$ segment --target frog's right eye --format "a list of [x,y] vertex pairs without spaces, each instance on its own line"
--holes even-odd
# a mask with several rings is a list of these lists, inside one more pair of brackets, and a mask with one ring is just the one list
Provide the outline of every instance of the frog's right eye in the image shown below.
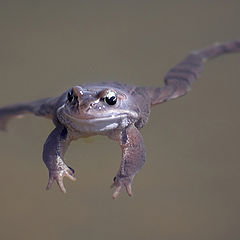
[[72,88],[68,93],[67,96],[68,101],[71,103],[74,99],[74,96]]

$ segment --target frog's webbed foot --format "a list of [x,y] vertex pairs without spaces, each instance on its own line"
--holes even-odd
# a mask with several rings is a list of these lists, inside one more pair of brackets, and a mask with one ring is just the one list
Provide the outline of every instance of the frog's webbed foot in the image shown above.
[[114,200],[120,193],[123,188],[125,188],[129,196],[132,196],[132,191],[131,186],[133,179],[136,174],[142,167],[145,161],[145,149],[143,139],[141,134],[135,126],[131,125],[122,131],[119,139],[122,150],[122,160],[119,171],[114,179],[113,178],[114,182],[111,187],[117,187],[113,195]]
[[54,180],[56,181],[60,189],[63,193],[66,193],[66,190],[63,182],[63,178],[66,177],[75,182],[76,178],[74,175],[74,170],[71,168],[65,165],[64,169],[58,170],[49,170],[49,180],[47,185],[46,190],[49,190],[54,182]]
[[131,196],[132,196],[132,190],[131,186],[132,180],[130,177],[118,176],[119,177],[114,177],[113,181],[115,182],[111,185],[111,188],[116,187],[116,189],[114,193],[113,194],[113,199],[116,199],[117,197],[120,193],[123,188],[125,188],[128,195]]
[[55,128],[50,134],[47,139],[44,145],[43,154],[43,159],[49,171],[49,180],[46,189],[49,190],[54,182],[55,181],[56,181],[61,191],[65,193],[67,191],[66,190],[63,183],[63,178],[67,176],[70,180],[74,181],[76,180],[73,169],[67,166],[63,160],[63,156],[71,140],[69,136],[68,132],[66,128],[60,125]]

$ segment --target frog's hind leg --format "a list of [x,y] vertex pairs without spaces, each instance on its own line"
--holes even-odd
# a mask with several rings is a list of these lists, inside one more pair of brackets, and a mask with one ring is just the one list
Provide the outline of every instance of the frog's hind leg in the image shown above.
[[20,118],[24,115],[19,114],[15,115],[16,114],[10,114],[7,108],[1,108],[0,111],[0,130],[6,131],[4,130],[6,130],[8,121],[12,118]]
[[19,118],[23,117],[24,114],[29,113],[36,114],[34,115],[41,116],[51,118],[56,101],[56,99],[52,98],[45,98],[47,99],[43,99],[36,101],[25,103],[14,104],[0,108],[0,130],[6,130],[7,124],[10,119],[15,118]]

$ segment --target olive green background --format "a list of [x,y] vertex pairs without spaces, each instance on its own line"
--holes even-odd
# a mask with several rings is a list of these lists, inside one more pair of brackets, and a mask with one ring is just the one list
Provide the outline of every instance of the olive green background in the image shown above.
[[[186,96],[155,107],[152,111],[148,124],[142,129],[147,151],[147,160],[144,167],[135,178],[133,186],[134,196],[130,199],[124,191],[115,202],[111,199],[112,191],[109,187],[120,163],[121,151],[118,144],[105,137],[95,137],[85,140],[80,139],[72,143],[66,155],[66,162],[75,169],[77,178],[76,182],[65,181],[68,193],[64,195],[60,192],[55,184],[50,191],[44,191],[48,178],[48,172],[41,159],[42,147],[47,136],[53,127],[51,121],[28,115],[24,119],[11,121],[7,133],[0,132],[0,239],[60,239],[116,239],[146,239],[177,240],[181,239],[208,240],[240,240],[240,175],[239,142],[240,102],[239,98],[240,80],[240,54],[224,55],[207,63],[199,80],[192,87],[192,91]],[[88,82],[109,81],[117,81],[144,86],[157,86],[163,84],[163,78],[168,69],[184,58],[189,52],[216,42],[226,41],[240,38],[240,2],[231,0],[220,1],[123,1],[4,1],[0,0],[0,106],[50,96],[57,96],[72,86]]]

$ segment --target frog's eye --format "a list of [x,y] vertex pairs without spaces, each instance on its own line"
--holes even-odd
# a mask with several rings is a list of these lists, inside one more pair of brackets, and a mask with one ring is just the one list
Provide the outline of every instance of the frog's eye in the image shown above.
[[117,101],[117,97],[115,92],[111,91],[107,93],[104,99],[105,99],[106,103],[110,105],[115,105]]
[[72,88],[68,93],[67,96],[68,101],[71,103],[74,99],[74,96]]

